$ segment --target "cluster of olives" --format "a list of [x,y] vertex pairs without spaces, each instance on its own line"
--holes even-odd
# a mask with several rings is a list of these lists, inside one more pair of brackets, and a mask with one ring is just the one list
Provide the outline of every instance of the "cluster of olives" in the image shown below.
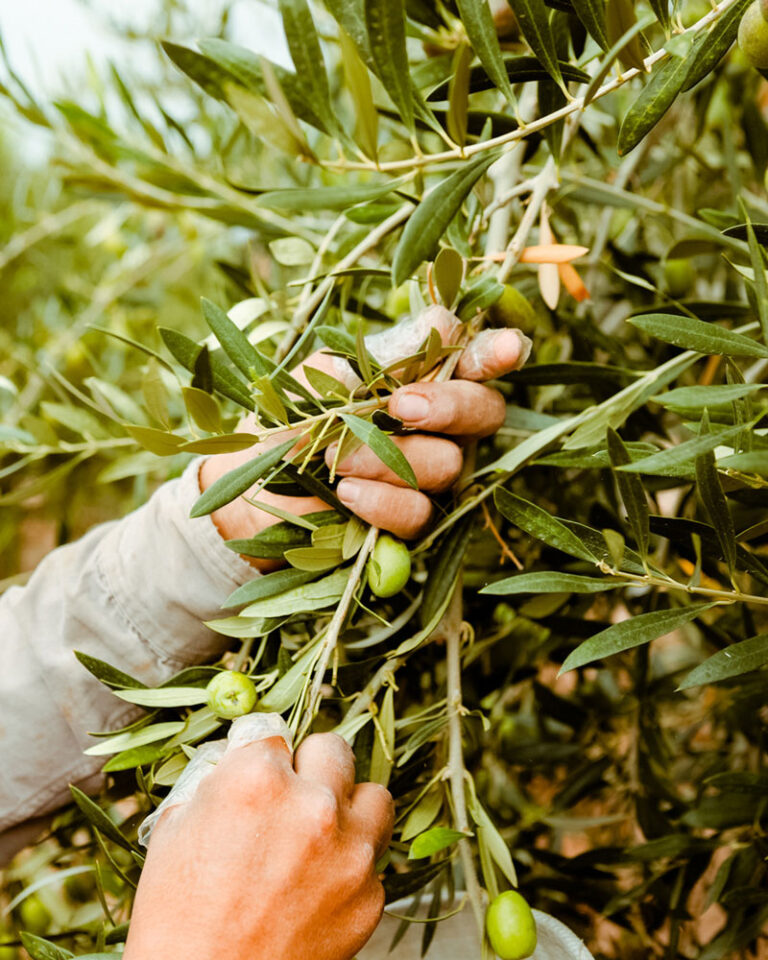
[[738,43],[745,57],[752,66],[761,71],[768,70],[768,0],[756,0],[748,7],[740,22],[738,33]]

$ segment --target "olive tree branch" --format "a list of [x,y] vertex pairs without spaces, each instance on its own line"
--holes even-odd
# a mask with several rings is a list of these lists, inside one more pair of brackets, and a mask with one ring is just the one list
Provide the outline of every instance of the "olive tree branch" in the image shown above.
[[319,656],[302,726],[297,739],[302,740],[311,725],[320,703],[324,676],[337,645],[346,617],[363,574],[367,560],[374,547],[379,532],[378,528],[371,526],[349,574],[345,588],[326,631]]
[[[340,170],[377,170],[383,172],[411,169],[437,163],[466,159],[483,152],[520,140],[584,109],[584,95],[573,99],[563,107],[505,134],[464,147],[463,151],[454,150],[415,156],[408,159],[381,163],[327,162],[322,166]],[[603,85],[596,91],[590,102],[608,95],[629,81],[653,68],[657,64],[671,55],[662,47],[644,59],[644,70],[630,68]],[[717,20],[737,0],[723,0],[683,33],[696,34]]]
[[[462,718],[465,711],[462,700],[461,668],[462,606],[463,580],[460,574],[447,613],[442,623],[446,646],[448,741],[449,752],[447,769],[455,820],[456,829],[464,833],[470,833],[465,790],[466,773],[463,756],[462,737]],[[485,913],[481,889],[476,873],[471,843],[466,837],[457,842],[468,896],[472,905],[481,941],[483,937]]]
[[353,266],[367,253],[371,250],[390,232],[406,220],[415,208],[411,203],[403,206],[381,223],[373,230],[335,266],[334,271],[323,279],[312,294],[302,300],[292,320],[290,329],[279,346],[276,356],[278,362],[286,355],[314,311],[321,303],[336,281],[336,273],[341,272]]

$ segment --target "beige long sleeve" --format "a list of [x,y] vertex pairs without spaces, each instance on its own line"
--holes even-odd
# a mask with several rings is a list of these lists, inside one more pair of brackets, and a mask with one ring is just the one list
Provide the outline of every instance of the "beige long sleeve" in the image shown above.
[[84,669],[73,653],[76,649],[103,660],[152,686],[185,666],[211,659],[221,650],[223,639],[201,623],[216,616],[221,604],[236,587],[257,575],[253,568],[226,547],[209,517],[191,520],[188,513],[198,494],[199,461],[195,461],[178,480],[164,484],[143,507],[120,520],[101,525],[76,542],[53,551],[38,567],[26,586],[12,588],[0,598],[0,863],[28,839],[36,820],[69,800],[68,784],[96,785],[102,758],[84,757],[83,750],[93,742],[87,731],[115,729],[127,721],[136,710],[117,699]]

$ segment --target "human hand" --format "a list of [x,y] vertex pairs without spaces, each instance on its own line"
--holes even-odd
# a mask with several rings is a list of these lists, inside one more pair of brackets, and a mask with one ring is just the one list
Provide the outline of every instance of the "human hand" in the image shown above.
[[[406,540],[418,536],[430,522],[433,508],[428,495],[446,490],[458,479],[463,463],[462,443],[492,434],[503,424],[505,409],[503,395],[481,382],[497,378],[524,365],[531,343],[519,330],[497,329],[480,332],[462,352],[454,379],[447,382],[418,382],[395,389],[389,401],[388,412],[403,421],[405,428],[417,432],[392,438],[410,462],[420,489],[408,488],[368,447],[362,446],[337,465],[336,472],[342,478],[336,492],[342,502],[363,520]],[[444,344],[454,343],[462,327],[457,318],[444,308],[433,305],[416,318],[365,339],[370,353],[384,366],[417,352],[432,328],[438,329]],[[239,498],[211,515],[224,539],[248,539],[276,521],[274,517]],[[353,389],[359,382],[348,363],[319,350],[293,370],[293,376],[311,389],[302,370],[307,367],[320,368]],[[252,457],[252,449],[205,460],[200,473],[201,490],[205,490],[221,476]],[[260,490],[257,500],[299,515],[327,508],[316,497],[287,497]],[[273,561],[255,561],[256,566],[265,570],[274,567]],[[326,462],[333,463],[335,444],[326,449]],[[243,429],[254,429],[251,417],[243,423]]]
[[308,736],[293,757],[281,737],[272,737],[230,750],[201,784],[188,804],[169,808],[153,828],[147,859],[138,888],[124,960],[153,960],[157,957],[181,957],[192,960],[322,960],[351,960],[373,933],[383,910],[384,892],[375,872],[375,864],[390,842],[394,809],[387,789],[375,783],[355,784],[354,756],[345,741],[332,733]]

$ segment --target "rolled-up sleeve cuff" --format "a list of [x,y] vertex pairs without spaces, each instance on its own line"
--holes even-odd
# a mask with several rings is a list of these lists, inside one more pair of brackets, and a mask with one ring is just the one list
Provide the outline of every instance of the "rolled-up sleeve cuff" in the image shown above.
[[210,517],[190,518],[190,510],[200,494],[199,475],[202,460],[196,458],[179,478],[163,485],[144,506],[124,519],[99,545],[98,562],[114,603],[133,628],[157,655],[171,662],[191,664],[216,655],[226,642],[220,636],[203,625],[203,621],[221,616],[221,605],[237,587],[259,576],[253,567],[227,547]]

